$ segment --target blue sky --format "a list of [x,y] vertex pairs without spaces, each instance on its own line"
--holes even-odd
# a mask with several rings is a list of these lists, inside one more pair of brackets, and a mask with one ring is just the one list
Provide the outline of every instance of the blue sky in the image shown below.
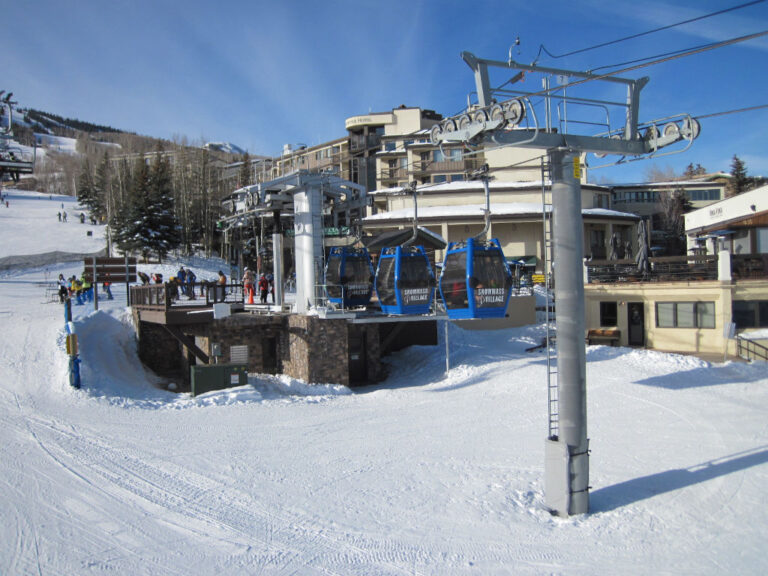
[[[470,70],[459,55],[467,50],[482,58],[506,60],[511,46],[520,38],[512,56],[519,62],[532,63],[543,43],[551,54],[561,54],[742,4],[748,0],[711,0],[671,1],[600,0],[531,2],[512,0],[364,0],[211,2],[123,0],[42,1],[6,3],[3,9],[1,89],[13,91],[18,104],[156,137],[233,142],[255,154],[278,155],[284,143],[312,145],[344,136],[346,117],[389,110],[400,105],[417,106],[450,115],[460,112],[475,84]],[[768,36],[755,40],[627,73],[628,78],[651,77],[641,97],[641,121],[681,113],[704,115],[768,103]],[[630,182],[642,180],[652,166],[681,172],[688,163],[699,163],[709,170],[729,170],[734,153],[746,162],[748,173],[768,175],[768,108],[759,111],[702,119],[702,135],[682,154],[593,171],[590,176],[597,181]],[[735,11],[607,47],[563,58],[541,57],[539,65],[572,70],[584,70],[768,30],[768,1]]]

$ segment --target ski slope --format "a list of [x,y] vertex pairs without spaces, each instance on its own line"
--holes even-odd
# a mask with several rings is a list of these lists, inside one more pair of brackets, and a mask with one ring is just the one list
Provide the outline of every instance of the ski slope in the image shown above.
[[[56,234],[57,244],[84,253],[103,248],[103,235],[87,246],[79,221],[60,225],[54,220],[62,199],[8,192],[10,208],[0,208],[0,243],[5,257],[24,254],[26,264],[0,271],[0,518],[0,574],[228,574],[483,575],[506,574],[766,574],[765,538],[768,522],[762,495],[768,485],[768,371],[765,363],[709,363],[695,357],[593,345],[587,349],[588,427],[591,440],[591,514],[562,519],[550,516],[543,504],[544,441],[548,429],[545,354],[525,352],[545,333],[540,325],[494,332],[476,332],[450,327],[451,370],[445,374],[444,346],[410,348],[389,358],[389,378],[380,385],[353,390],[337,385],[312,386],[289,378],[250,374],[248,386],[193,397],[164,390],[164,382],[138,363],[123,286],[113,286],[114,300],[73,308],[83,363],[81,391],[68,386],[62,305],[44,302],[46,280],[80,273],[83,261],[42,264],[34,257],[51,251],[44,229]],[[200,278],[213,277],[222,263],[186,262]],[[176,260],[162,269],[167,276],[180,265]]]

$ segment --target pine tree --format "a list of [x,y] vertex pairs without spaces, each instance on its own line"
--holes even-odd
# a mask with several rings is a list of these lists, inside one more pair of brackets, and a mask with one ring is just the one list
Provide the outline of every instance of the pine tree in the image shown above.
[[146,261],[151,251],[149,247],[149,226],[148,217],[150,206],[150,171],[143,155],[135,162],[131,184],[128,196],[115,220],[116,233],[115,240],[120,250],[124,252],[140,251]]
[[697,163],[695,167],[691,162],[686,168],[683,174],[684,179],[689,179],[706,174],[706,169]]
[[245,152],[242,157],[242,163],[239,174],[239,186],[242,187],[248,186],[252,184],[252,168],[249,153]]
[[101,162],[97,168],[94,185],[94,203],[90,206],[92,215],[97,221],[102,222],[106,220],[110,212],[109,206],[112,202],[111,179],[110,167],[108,154],[105,152]]
[[162,147],[158,147],[156,158],[150,173],[150,182],[145,234],[147,247],[156,253],[161,261],[172,249],[179,246],[181,242],[181,235],[174,208],[172,179],[172,175],[168,159],[163,153]]
[[130,167],[127,160],[124,157],[116,166],[113,182],[114,197],[109,216],[109,221],[110,235],[113,243],[121,252],[125,253],[128,249],[125,245],[126,232],[128,227],[128,218],[131,201],[131,194],[133,178]]
[[87,207],[90,211],[95,202],[96,193],[94,184],[89,160],[85,158],[82,163],[80,172],[77,179],[76,193],[79,204]]
[[749,180],[744,162],[736,155],[734,155],[731,164],[731,177],[727,187],[727,195],[728,197],[740,194],[748,189]]

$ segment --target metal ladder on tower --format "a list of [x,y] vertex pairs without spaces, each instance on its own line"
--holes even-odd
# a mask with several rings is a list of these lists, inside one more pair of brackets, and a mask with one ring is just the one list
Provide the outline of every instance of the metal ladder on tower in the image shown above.
[[559,432],[559,393],[558,389],[556,353],[555,345],[556,337],[554,326],[555,316],[552,287],[552,278],[553,246],[551,202],[547,205],[547,186],[551,190],[551,172],[548,157],[544,156],[541,161],[542,220],[544,269],[546,297],[545,315],[546,341],[547,388],[548,402],[548,438],[557,439]]

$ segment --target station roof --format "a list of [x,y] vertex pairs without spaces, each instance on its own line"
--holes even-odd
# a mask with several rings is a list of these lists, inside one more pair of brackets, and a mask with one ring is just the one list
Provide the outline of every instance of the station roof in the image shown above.
[[[402,245],[412,237],[413,232],[412,228],[407,228],[388,231],[373,237],[368,240],[363,240],[369,250],[377,250],[385,247]],[[414,243],[430,249],[440,250],[446,247],[447,243],[441,236],[422,227],[418,227],[417,232],[417,237]]]

